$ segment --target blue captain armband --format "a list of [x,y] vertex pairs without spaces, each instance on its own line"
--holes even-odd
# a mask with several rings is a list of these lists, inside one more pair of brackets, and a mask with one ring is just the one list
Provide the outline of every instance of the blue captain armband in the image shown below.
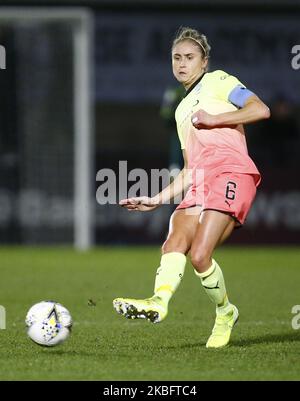
[[228,97],[228,99],[231,103],[237,107],[241,108],[244,107],[245,104],[248,98],[256,94],[244,87],[240,85],[238,85],[231,91]]

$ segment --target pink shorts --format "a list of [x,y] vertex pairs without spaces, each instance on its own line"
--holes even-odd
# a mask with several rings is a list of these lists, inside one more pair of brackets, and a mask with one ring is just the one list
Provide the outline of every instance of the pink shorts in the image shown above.
[[256,188],[255,179],[251,174],[229,173],[222,173],[217,175],[209,175],[204,178],[204,183],[198,187],[193,184],[189,189],[181,203],[177,206],[176,210],[189,208],[197,205],[202,207],[202,211],[207,210],[214,210],[226,213],[232,216],[236,221],[236,226],[243,225],[248,214],[256,194]]

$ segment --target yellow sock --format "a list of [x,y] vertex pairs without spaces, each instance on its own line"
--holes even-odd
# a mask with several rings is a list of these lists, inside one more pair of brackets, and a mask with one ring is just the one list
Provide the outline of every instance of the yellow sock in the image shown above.
[[217,309],[217,313],[224,314],[228,313],[231,309],[231,304],[229,303],[226,291],[225,283],[222,271],[217,262],[213,258],[211,267],[203,273],[198,273],[195,269],[195,274],[200,278],[204,289],[212,302],[216,304]]
[[154,295],[160,297],[163,302],[167,306],[170,299],[178,287],[183,277],[186,263],[186,257],[184,254],[177,252],[170,252],[162,255],[161,262],[156,274],[155,284],[154,291]]

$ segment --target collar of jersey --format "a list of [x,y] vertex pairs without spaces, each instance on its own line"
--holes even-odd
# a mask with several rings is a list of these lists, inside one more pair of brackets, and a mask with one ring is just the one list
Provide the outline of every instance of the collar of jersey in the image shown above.
[[186,92],[184,97],[186,97],[198,84],[202,79],[206,73],[205,71],[192,85]]

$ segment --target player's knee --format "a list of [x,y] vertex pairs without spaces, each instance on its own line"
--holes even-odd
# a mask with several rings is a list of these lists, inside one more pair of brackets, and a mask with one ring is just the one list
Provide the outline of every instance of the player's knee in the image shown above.
[[180,237],[176,236],[177,237],[171,237],[166,240],[162,246],[162,254],[168,253],[171,252],[178,252],[186,254],[188,252],[189,248],[186,240],[184,237]]
[[197,272],[202,273],[206,271],[210,266],[211,262],[211,253],[207,251],[209,250],[199,248],[201,249],[193,250],[192,249],[191,256],[191,262],[194,268]]

